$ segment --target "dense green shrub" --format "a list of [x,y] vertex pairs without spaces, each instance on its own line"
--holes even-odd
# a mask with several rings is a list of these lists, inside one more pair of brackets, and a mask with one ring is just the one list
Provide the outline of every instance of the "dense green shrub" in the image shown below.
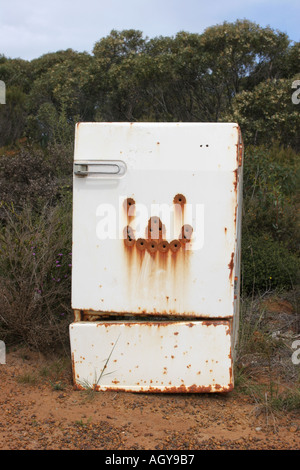
[[297,191],[299,180],[299,155],[290,148],[284,148],[277,144],[268,148],[264,146],[246,148],[244,164],[243,205],[242,261],[243,269],[243,288],[246,293],[255,292],[277,287],[290,288],[298,282],[300,236],[299,227],[299,197]]
[[277,288],[283,288],[292,289],[299,281],[299,275],[300,259],[296,254],[290,251],[284,244],[273,239],[268,235],[258,235],[254,233],[252,234],[244,234],[242,241],[242,292],[248,294],[255,293]]

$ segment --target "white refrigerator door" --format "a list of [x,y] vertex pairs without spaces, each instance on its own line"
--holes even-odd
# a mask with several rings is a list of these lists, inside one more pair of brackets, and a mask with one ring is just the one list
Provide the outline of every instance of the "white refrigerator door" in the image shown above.
[[231,318],[235,310],[235,290],[239,282],[239,265],[241,177],[241,139],[238,125],[233,123],[81,123],[76,126],[74,162],[73,213],[72,308],[84,311],[122,314],[175,316],[198,318]]

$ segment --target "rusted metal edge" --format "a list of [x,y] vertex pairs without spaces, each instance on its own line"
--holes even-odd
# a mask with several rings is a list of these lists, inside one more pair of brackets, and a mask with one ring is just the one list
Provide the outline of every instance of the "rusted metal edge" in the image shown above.
[[111,321],[133,321],[135,320],[140,323],[141,321],[150,322],[160,322],[164,321],[168,323],[170,322],[183,321],[187,322],[191,321],[214,322],[216,323],[225,322],[232,320],[233,314],[220,317],[207,317],[207,315],[200,315],[178,314],[162,312],[155,312],[155,314],[150,314],[146,312],[118,312],[106,311],[82,310],[74,309],[74,322],[87,321],[107,321],[108,319]]
[[235,126],[236,129],[237,127],[238,133],[238,143],[236,144],[237,150],[237,162],[239,167],[241,167],[243,163],[244,145],[242,136],[241,129],[239,125]]
[[[231,392],[234,388],[234,383],[230,383],[226,385],[217,384],[205,386],[199,386],[195,384],[188,386],[182,385],[178,386],[150,387],[139,387],[141,386],[133,387],[124,387],[116,385],[115,387],[108,387],[97,385],[90,387],[94,391],[115,391],[137,393],[168,393],[172,394],[179,393],[177,394],[184,393],[198,393],[226,393]],[[83,386],[75,382],[74,383],[74,389],[78,391],[86,390]]]

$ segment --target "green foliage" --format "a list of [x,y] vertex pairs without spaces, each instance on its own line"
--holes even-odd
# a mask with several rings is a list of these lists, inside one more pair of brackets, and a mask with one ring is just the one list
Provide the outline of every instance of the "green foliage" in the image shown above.
[[13,143],[24,135],[27,117],[26,112],[26,94],[17,86],[12,86],[6,89],[6,104],[0,106],[0,147]]
[[293,81],[300,77],[296,75],[291,79],[269,80],[260,83],[252,91],[246,90],[236,95],[232,105],[233,111],[231,114],[224,115],[224,120],[231,120],[234,122],[238,122],[241,127],[244,138],[245,144],[259,145],[264,144],[271,144],[277,141],[284,145],[288,145],[300,151],[299,127],[300,125],[300,115],[298,107],[291,102],[292,90],[291,86]]
[[299,245],[300,241],[299,224],[298,197],[297,188],[299,184],[299,155],[294,151],[275,144],[271,148],[261,147],[247,147],[244,158],[243,209],[242,258],[243,289],[245,293],[250,293],[278,287],[283,288],[290,288],[299,282]]
[[299,197],[297,190],[299,186],[299,169],[300,155],[295,152],[291,149],[286,149],[276,144],[270,148],[262,147],[250,147],[246,148],[244,160],[243,205],[244,205],[243,232],[262,234],[267,233],[275,239],[284,242],[289,249],[294,250],[299,249],[300,238],[299,227],[299,213],[298,209]]
[[1,79],[5,82],[7,88],[16,87],[22,91],[27,94],[32,86],[32,78],[33,80],[32,71],[32,66],[30,62],[25,60],[19,59],[8,59],[2,56],[0,63],[0,75]]
[[246,234],[242,237],[242,289],[244,294],[248,294],[260,292],[277,288],[281,288],[292,289],[299,281],[299,276],[300,260],[298,256],[292,252],[282,243],[274,240],[267,235]]
[[0,140],[0,146],[13,142],[23,134],[45,145],[55,142],[68,143],[72,137],[75,121],[215,121],[232,119],[240,123],[247,143],[268,143],[275,139],[286,145],[298,148],[297,129],[299,125],[299,112],[291,102],[291,80],[298,73],[299,43],[291,44],[286,34],[268,27],[264,28],[248,20],[238,20],[234,23],[225,23],[208,28],[201,34],[180,32],[173,37],[144,38],[141,31],[131,29],[120,31],[112,30],[110,34],[95,43],[92,54],[77,52],[71,49],[46,54],[30,62],[2,57],[0,63],[0,78],[5,81],[9,93],[11,87],[18,87],[25,97],[19,97],[19,111],[14,105],[16,117],[9,114],[8,106],[0,112],[0,123],[9,122],[10,130],[4,128]]
[[258,73],[263,67],[267,72],[259,77],[262,79],[274,77],[271,73],[274,60],[280,61],[280,59],[287,49],[289,45],[288,37],[284,33],[276,32],[270,28],[262,28],[258,25],[247,20],[238,20],[234,23],[229,23],[225,22],[221,25],[214,26],[206,29],[202,37],[205,49],[210,55],[212,72],[217,74],[224,83],[229,103],[233,96],[244,89],[251,76],[257,77]]

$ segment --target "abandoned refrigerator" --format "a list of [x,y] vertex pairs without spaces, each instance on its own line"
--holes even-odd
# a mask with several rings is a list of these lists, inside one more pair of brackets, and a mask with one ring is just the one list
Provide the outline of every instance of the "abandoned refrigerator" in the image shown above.
[[72,297],[74,320],[70,325],[70,337],[74,385],[78,390],[88,387],[98,390],[117,390],[143,392],[228,392],[234,388],[233,372],[239,319],[239,302],[243,147],[240,127],[235,123],[78,123],[75,134],[73,200]]

